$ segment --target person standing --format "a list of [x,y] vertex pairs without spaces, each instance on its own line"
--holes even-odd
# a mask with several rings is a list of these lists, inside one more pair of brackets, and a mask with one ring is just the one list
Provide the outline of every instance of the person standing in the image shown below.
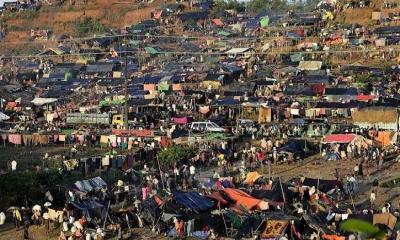
[[18,209],[14,209],[13,211],[13,215],[14,225],[17,231],[18,230],[19,230],[22,219],[22,217],[20,211]]

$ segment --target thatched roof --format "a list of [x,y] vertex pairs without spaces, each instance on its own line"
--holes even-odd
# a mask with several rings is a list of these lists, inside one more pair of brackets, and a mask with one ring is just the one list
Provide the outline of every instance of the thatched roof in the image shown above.
[[358,110],[353,112],[352,115],[353,122],[359,122],[375,124],[376,123],[388,123],[397,122],[398,120],[398,110],[395,108],[390,108],[374,107],[372,108],[366,108]]

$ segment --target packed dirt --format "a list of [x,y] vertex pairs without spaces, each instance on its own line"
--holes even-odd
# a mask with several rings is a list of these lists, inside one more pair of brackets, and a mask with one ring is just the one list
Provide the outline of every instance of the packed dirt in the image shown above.
[[114,28],[122,28],[150,18],[150,13],[156,9],[162,6],[163,0],[156,0],[151,3],[142,4],[134,3],[130,1],[108,0],[89,0],[86,5],[82,3],[73,5],[68,1],[63,5],[59,6],[44,6],[37,12],[25,12],[15,13],[7,17],[8,32],[5,38],[0,43],[0,49],[17,48],[24,48],[27,44],[39,47],[50,43],[36,42],[29,41],[30,29],[50,29],[55,37],[64,34],[74,34],[74,24],[77,19],[84,17],[90,17],[98,21],[107,27]]

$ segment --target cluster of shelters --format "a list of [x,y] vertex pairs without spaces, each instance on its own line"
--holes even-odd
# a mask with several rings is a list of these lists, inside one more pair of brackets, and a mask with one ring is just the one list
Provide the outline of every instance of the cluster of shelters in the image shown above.
[[[368,177],[376,173],[398,153],[400,75],[398,42],[399,26],[339,26],[333,22],[333,17],[345,7],[334,1],[322,1],[314,12],[306,13],[276,13],[268,11],[255,15],[230,11],[215,11],[211,1],[194,4],[189,12],[184,4],[166,4],[152,13],[148,20],[92,38],[76,39],[61,35],[57,40],[58,45],[31,57],[1,57],[2,72],[0,76],[0,143],[6,148],[33,149],[41,147],[71,147],[71,151],[58,159],[60,176],[80,171],[82,177],[107,176],[114,170],[122,174],[124,181],[105,183],[100,177],[81,181],[65,187],[67,199],[55,197],[45,211],[50,218],[63,224],[62,234],[72,234],[79,239],[84,231],[92,236],[129,234],[131,228],[148,226],[168,236],[210,238],[221,236],[240,238],[258,235],[265,239],[343,239],[351,235],[338,227],[340,222],[349,219],[362,219],[381,227],[388,237],[399,237],[397,221],[398,211],[388,206],[376,206],[373,198],[366,204],[357,206],[352,202],[357,193],[355,176],[335,176],[336,180],[301,177],[284,182],[280,178],[266,177],[250,169],[260,167],[270,169],[273,164],[298,162],[319,152],[325,160],[357,160],[357,174]],[[392,64],[385,66],[371,66],[367,64],[354,64],[349,61],[356,57],[368,59],[384,59]],[[80,156],[76,153],[82,148],[107,149],[109,153],[93,156]],[[32,31],[31,38],[46,39],[50,31]],[[17,172],[17,159],[6,159],[12,162],[8,173]],[[369,5],[368,1],[357,1],[362,8]],[[209,166],[216,170],[210,174]]]

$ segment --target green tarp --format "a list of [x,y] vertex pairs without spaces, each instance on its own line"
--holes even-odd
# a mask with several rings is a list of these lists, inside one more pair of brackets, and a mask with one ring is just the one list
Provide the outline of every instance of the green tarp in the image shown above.
[[121,105],[124,104],[125,101],[123,100],[115,100],[109,101],[103,100],[99,102],[99,105],[100,107],[109,106]]
[[302,59],[302,54],[300,53],[296,53],[291,55],[290,56],[291,62],[300,62]]
[[159,53],[155,48],[151,47],[145,47],[145,49],[146,53],[153,54],[155,54]]
[[267,16],[263,17],[260,19],[260,24],[262,28],[267,27],[269,24],[269,17]]
[[169,86],[170,86],[167,81],[161,81],[163,82],[159,82],[158,85],[158,91],[167,91],[169,90]]
[[231,33],[224,31],[220,31],[218,34],[218,35],[227,37],[233,35]]

